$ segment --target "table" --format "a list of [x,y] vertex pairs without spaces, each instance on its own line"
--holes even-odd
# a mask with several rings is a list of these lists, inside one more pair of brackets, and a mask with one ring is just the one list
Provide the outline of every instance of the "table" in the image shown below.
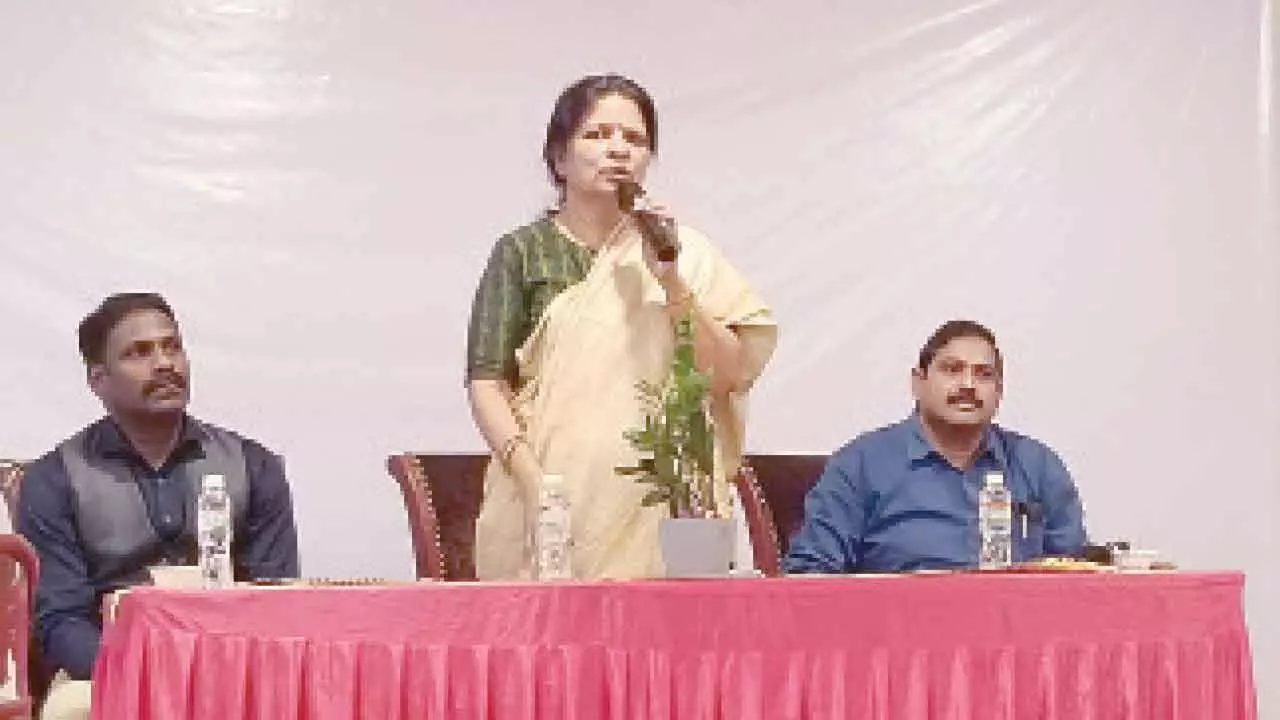
[[1250,655],[1242,608],[1241,573],[1050,574],[961,574],[536,584],[424,583],[395,586],[186,591],[141,587],[121,599],[115,620],[107,627],[95,671],[94,718],[241,719],[576,718],[681,718],[925,720],[1181,719],[1254,720],[1256,714]]

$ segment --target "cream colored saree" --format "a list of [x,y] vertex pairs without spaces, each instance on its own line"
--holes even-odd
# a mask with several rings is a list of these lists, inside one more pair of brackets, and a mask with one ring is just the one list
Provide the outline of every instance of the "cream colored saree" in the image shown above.
[[[617,466],[635,464],[637,455],[624,438],[624,431],[644,424],[635,384],[641,379],[660,383],[667,374],[673,350],[673,323],[665,308],[665,294],[644,263],[639,235],[630,226],[600,249],[585,279],[556,296],[517,355],[523,384],[514,408],[545,474],[563,475],[571,509],[575,578],[628,578],[662,575],[657,527],[666,507],[643,508],[640,503],[648,487],[615,473]],[[771,355],[776,341],[776,327],[769,310],[704,236],[688,227],[678,229],[682,246],[678,269],[702,309],[738,332],[750,378],[754,381]],[[481,579],[531,578],[534,556],[522,501],[514,482],[497,461],[491,461],[485,480],[485,497],[477,527],[476,568]],[[717,439],[717,472],[722,490],[740,461],[743,429],[742,408],[745,396],[712,399],[712,413]]]

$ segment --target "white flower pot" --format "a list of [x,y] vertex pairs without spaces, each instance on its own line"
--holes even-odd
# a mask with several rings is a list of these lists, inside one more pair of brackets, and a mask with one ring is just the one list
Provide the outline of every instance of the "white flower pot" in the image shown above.
[[732,520],[707,518],[663,518],[659,526],[660,542],[666,577],[677,578],[702,577],[728,577],[731,573],[734,551],[734,529]]

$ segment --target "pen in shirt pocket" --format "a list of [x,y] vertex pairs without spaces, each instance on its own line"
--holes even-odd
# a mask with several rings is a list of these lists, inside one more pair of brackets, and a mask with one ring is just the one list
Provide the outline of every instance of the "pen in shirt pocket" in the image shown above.
[[1021,524],[1022,536],[1025,540],[1029,535],[1029,526],[1032,521],[1039,521],[1041,509],[1037,503],[1021,501],[1015,501],[1013,504],[1013,510],[1014,514],[1020,517]]

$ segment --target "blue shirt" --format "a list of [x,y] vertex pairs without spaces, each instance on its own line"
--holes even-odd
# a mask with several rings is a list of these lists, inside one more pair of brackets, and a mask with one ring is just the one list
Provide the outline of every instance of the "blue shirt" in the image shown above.
[[[24,473],[19,496],[18,531],[32,543],[40,559],[40,576],[36,594],[35,623],[45,662],[52,668],[64,668],[73,679],[89,679],[100,641],[99,597],[108,587],[96,587],[90,582],[91,568],[78,540],[74,491],[59,452],[55,449],[30,465]],[[234,561],[250,578],[296,577],[299,569],[296,536],[290,491],[280,461],[261,445],[242,438],[250,491],[245,543]],[[188,486],[166,480],[179,465],[201,456],[203,433],[195,423],[186,422],[177,446],[160,469],[153,469],[136,452],[114,423],[108,417],[91,426],[87,440],[89,452],[126,459],[133,468],[140,495],[156,533],[164,543],[194,551],[194,539],[185,535]]]
[[979,553],[978,491],[986,471],[1001,471],[1014,502],[1014,561],[1049,555],[1079,556],[1086,542],[1081,503],[1075,486],[1063,463],[1052,450],[1040,442],[993,425],[986,430],[976,461],[964,472],[955,468],[926,440],[917,414],[903,421],[859,436],[832,456],[823,473],[806,497],[804,522],[792,540],[785,563],[787,572],[888,572],[935,568],[976,567]]

